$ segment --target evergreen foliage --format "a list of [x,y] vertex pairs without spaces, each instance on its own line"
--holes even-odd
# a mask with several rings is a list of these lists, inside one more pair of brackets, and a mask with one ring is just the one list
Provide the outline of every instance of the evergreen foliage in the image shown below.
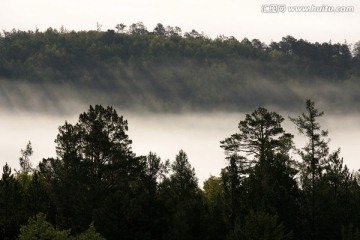
[[[59,127],[59,133],[56,139],[57,147],[57,157],[44,159],[37,167],[28,172],[25,167],[19,172],[13,173],[6,163],[0,182],[0,239],[92,239],[96,240],[109,239],[172,239],[176,240],[207,239],[211,240],[256,239],[281,240],[334,239],[359,239],[360,223],[360,189],[359,172],[350,172],[344,163],[339,149],[329,154],[327,131],[322,130],[317,118],[324,114],[315,107],[314,101],[306,100],[306,112],[295,118],[291,118],[295,125],[308,139],[308,143],[296,153],[302,158],[300,162],[294,160],[292,136],[282,128],[283,116],[260,107],[239,122],[239,131],[220,143],[225,150],[228,163],[218,177],[212,176],[205,181],[203,189],[199,187],[194,168],[190,164],[187,154],[181,149],[173,161],[163,161],[152,151],[146,156],[137,156],[131,149],[131,140],[127,134],[128,122],[111,107],[91,106],[88,111],[80,114],[77,124],[66,123]],[[26,156],[18,162],[23,165],[32,152],[30,142],[23,152]]]

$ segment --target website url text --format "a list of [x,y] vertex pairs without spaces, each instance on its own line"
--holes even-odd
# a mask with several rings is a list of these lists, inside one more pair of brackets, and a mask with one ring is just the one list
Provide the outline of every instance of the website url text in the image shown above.
[[264,13],[285,13],[286,11],[292,13],[306,12],[311,13],[347,13],[356,11],[354,6],[338,6],[322,5],[318,6],[314,5],[298,6],[288,6],[284,4],[265,4],[261,6],[261,12]]

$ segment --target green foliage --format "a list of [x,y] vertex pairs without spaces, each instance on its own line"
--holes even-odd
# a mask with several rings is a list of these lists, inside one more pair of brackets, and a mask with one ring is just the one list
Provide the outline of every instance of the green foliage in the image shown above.
[[40,213],[36,215],[35,219],[31,218],[28,220],[28,224],[21,227],[20,230],[19,240],[38,240],[36,239],[43,240],[51,239],[58,240],[68,240],[70,231],[61,231],[54,228],[51,224],[46,221],[46,215]]
[[249,215],[245,217],[245,222],[243,226],[239,226],[240,233],[237,233],[243,238],[241,239],[250,240],[288,240],[292,239],[292,233],[285,233],[285,229],[283,224],[278,222],[277,216],[272,216],[263,212],[258,212],[250,211]]
[[227,219],[226,215],[225,206],[226,206],[225,202],[225,194],[223,185],[221,177],[210,176],[204,183],[204,188],[203,186],[204,194],[204,200],[207,206],[208,210],[208,215],[206,220],[207,228],[207,235],[209,239],[223,239],[227,234],[228,229],[226,223],[226,219]]
[[223,194],[223,190],[221,178],[219,178],[214,176],[210,176],[204,183],[204,188],[203,186],[204,191],[204,195],[207,202],[210,207],[215,205],[221,202],[221,199],[224,193]]
[[75,237],[70,236],[70,230],[65,230],[61,231],[53,227],[53,225],[46,220],[46,215],[42,213],[38,213],[34,218],[29,218],[28,223],[20,228],[19,240],[50,240],[48,239],[55,240],[106,240],[101,234],[97,232],[92,222],[88,229]]
[[105,238],[99,233],[96,230],[93,223],[92,222],[87,230],[83,232],[79,235],[71,239],[74,240],[105,240]]

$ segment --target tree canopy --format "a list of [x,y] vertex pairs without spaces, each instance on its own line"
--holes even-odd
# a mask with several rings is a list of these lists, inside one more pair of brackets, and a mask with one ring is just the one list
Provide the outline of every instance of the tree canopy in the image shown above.
[[284,119],[281,115],[261,107],[246,115],[238,124],[238,131],[219,143],[226,153],[227,164],[219,176],[210,176],[201,189],[194,169],[185,151],[181,149],[173,160],[164,161],[152,151],[146,156],[138,156],[132,151],[127,122],[113,107],[93,106],[79,116],[78,122],[72,124],[67,122],[58,128],[56,158],[45,158],[35,167],[28,168],[28,158],[32,153],[31,142],[21,152],[23,156],[18,160],[22,170],[13,173],[8,164],[4,165],[0,183],[0,239],[120,239],[172,239],[176,240],[207,239],[211,240],[254,239],[284,240],[327,239],[359,239],[360,223],[360,184],[358,171],[351,172],[344,163],[339,149],[330,153],[327,138],[328,132],[322,129],[318,120],[323,114],[311,100],[307,100],[304,113],[291,118],[296,128],[307,137],[308,141],[305,146],[294,152],[293,136],[285,131],[282,126]]

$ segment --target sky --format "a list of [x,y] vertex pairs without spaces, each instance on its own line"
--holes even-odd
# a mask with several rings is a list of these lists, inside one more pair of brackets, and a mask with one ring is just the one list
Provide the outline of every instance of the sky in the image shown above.
[[[246,37],[250,39],[258,39],[266,43],[273,41],[280,41],[282,37],[290,35],[298,39],[302,38],[311,42],[325,42],[342,43],[346,42],[350,44],[360,41],[360,0],[266,0],[184,0],[180,1],[164,0],[96,0],[87,1],[81,0],[0,0],[0,30],[9,31],[13,29],[26,30],[33,30],[38,29],[43,31],[50,27],[58,29],[62,26],[69,30],[95,30],[98,23],[102,25],[102,30],[114,29],[116,24],[123,23],[128,26],[133,23],[143,22],[150,31],[159,23],[167,25],[180,27],[185,33],[194,29],[212,38],[216,37],[222,34],[226,36],[233,36],[240,40]],[[348,6],[353,7],[354,12],[290,12],[289,8],[294,6],[309,7],[330,6],[328,7]],[[285,6],[284,12],[268,13],[277,9],[273,4]]]

